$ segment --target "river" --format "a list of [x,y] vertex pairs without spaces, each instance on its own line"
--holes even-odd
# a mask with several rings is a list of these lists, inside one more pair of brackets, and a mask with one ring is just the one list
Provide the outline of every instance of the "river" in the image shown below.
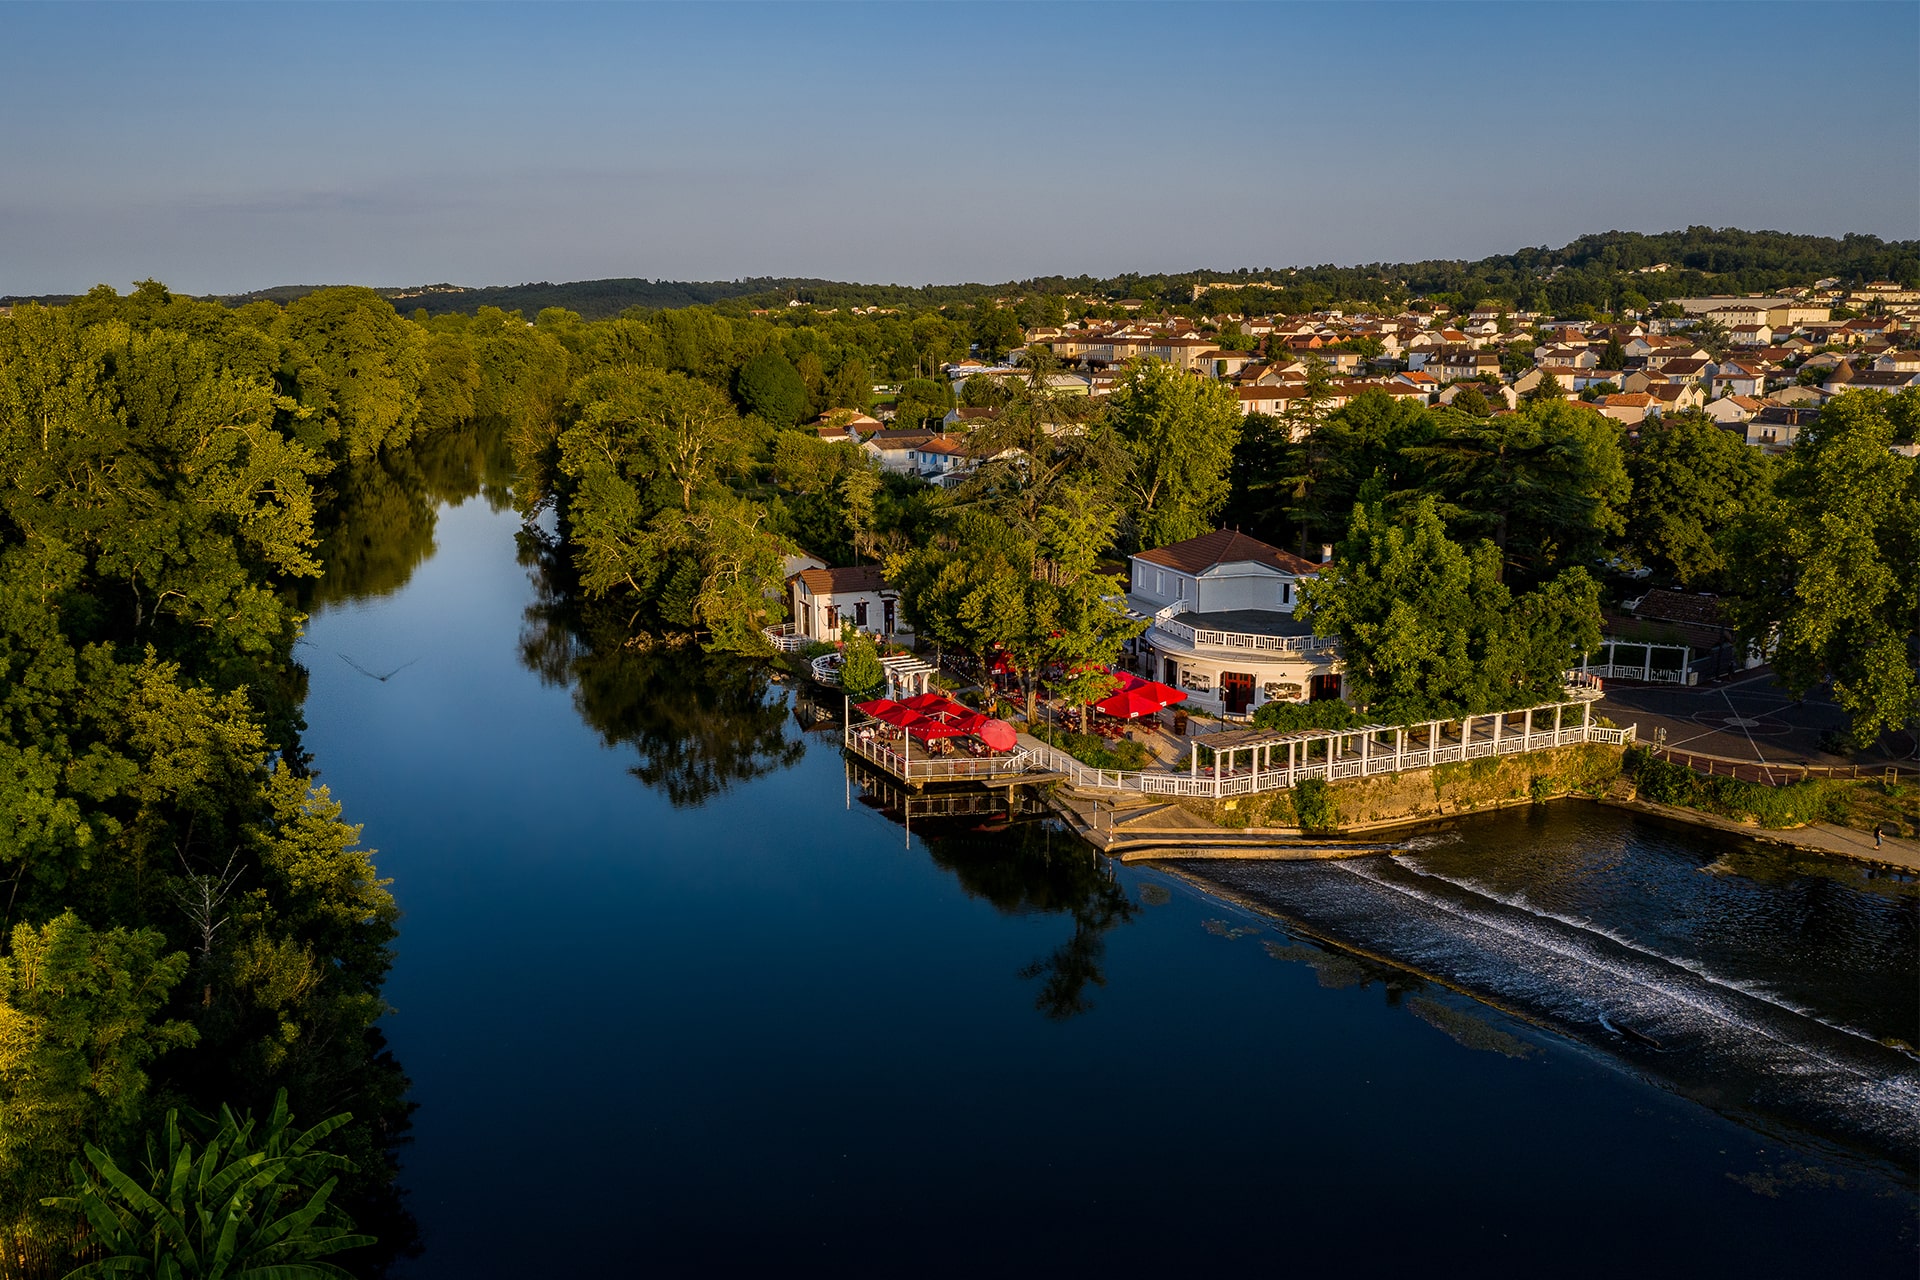
[[423,1248],[399,1270],[417,1278],[739,1271],[800,1265],[906,1273],[1320,1263],[1359,1272],[1525,1266],[1557,1275],[1912,1276],[1915,1262],[1914,1057],[1877,1041],[1918,1042],[1913,886],[1771,860],[1594,808],[1494,815],[1430,837],[1412,857],[1336,867],[1206,867],[1218,893],[1179,869],[1110,865],[1045,822],[915,818],[911,832],[850,781],[834,735],[803,731],[790,689],[754,666],[681,653],[598,649],[569,632],[538,585],[538,547],[507,505],[498,456],[452,442],[435,459],[362,478],[299,654],[311,674],[306,746],[378,857],[404,911],[386,1029],[419,1105],[402,1175]]

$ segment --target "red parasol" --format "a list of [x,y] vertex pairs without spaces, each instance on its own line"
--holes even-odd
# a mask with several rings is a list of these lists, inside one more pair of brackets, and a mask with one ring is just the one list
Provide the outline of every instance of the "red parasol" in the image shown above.
[[1163,707],[1186,700],[1187,696],[1185,692],[1156,681],[1146,680],[1128,690],[1150,697]]
[[1004,721],[996,719],[983,719],[983,723],[971,731],[990,749],[998,751],[1010,751],[1017,745],[1017,734],[1013,726]]
[[929,742],[941,738],[960,736],[963,731],[942,721],[925,717],[918,717],[906,727],[908,733],[924,742]]
[[1096,708],[1108,715],[1116,718],[1130,720],[1143,715],[1148,715],[1160,710],[1163,704],[1144,689],[1132,689],[1122,691],[1094,704]]
[[925,719],[920,713],[899,703],[881,699],[865,704],[859,704],[859,709],[883,723],[896,727],[907,727],[918,723]]
[[930,691],[905,700],[900,704],[929,715],[962,716],[970,713],[968,708],[942,693]]

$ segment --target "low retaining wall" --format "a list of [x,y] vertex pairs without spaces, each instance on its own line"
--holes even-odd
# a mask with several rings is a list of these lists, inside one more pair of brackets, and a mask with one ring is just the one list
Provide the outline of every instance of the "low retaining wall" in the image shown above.
[[[1623,746],[1591,743],[1517,755],[1499,756],[1417,770],[1337,781],[1328,786],[1339,817],[1337,831],[1342,834],[1382,829],[1571,795],[1603,796],[1622,774]],[[1175,803],[1224,827],[1293,827],[1298,823],[1289,792],[1273,792],[1218,799],[1178,797]]]

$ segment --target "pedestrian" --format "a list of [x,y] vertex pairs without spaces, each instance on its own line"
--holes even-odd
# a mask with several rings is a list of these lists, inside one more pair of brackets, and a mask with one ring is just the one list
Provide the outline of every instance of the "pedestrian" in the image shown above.
[[1877,823],[1874,829],[1875,848],[1882,848],[1882,826]]

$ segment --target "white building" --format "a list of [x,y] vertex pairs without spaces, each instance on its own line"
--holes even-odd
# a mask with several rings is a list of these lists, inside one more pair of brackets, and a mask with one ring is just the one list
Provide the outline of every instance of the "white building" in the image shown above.
[[1215,713],[1245,713],[1268,701],[1297,701],[1340,696],[1338,642],[1313,636],[1311,627],[1294,616],[1301,580],[1317,574],[1317,565],[1238,532],[1224,530],[1131,556],[1128,605],[1153,623],[1134,645],[1152,678],[1187,691],[1190,704]]
[[912,633],[899,608],[897,591],[885,582],[880,566],[803,569],[788,580],[794,634],[807,639],[825,642],[838,641],[844,623],[883,638],[908,638]]

